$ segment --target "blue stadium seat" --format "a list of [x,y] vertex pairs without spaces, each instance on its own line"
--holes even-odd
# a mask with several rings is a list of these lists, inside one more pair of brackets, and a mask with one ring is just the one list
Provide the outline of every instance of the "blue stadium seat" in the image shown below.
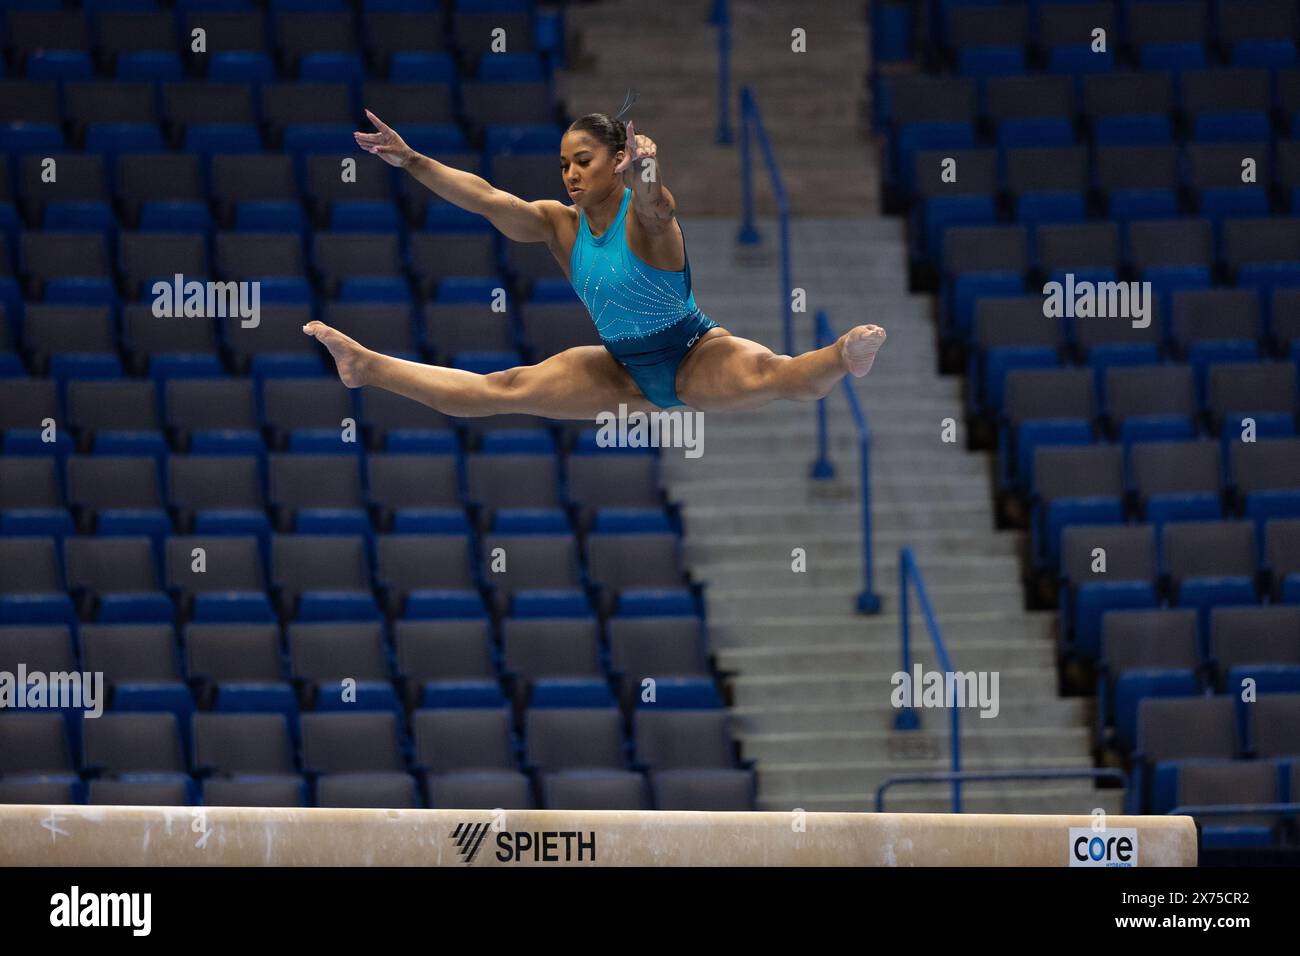
[[586,596],[581,590],[537,589],[516,592],[511,605],[511,615],[520,618],[572,618],[589,616],[593,613]]
[[450,618],[464,619],[469,618],[473,619],[487,617],[487,610],[479,593],[471,591],[450,591],[416,590],[409,593],[403,617],[409,619]]
[[486,82],[509,83],[534,82],[544,82],[546,78],[545,65],[540,55],[535,53],[497,53],[483,58],[479,66],[478,80]]
[[179,56],[175,52],[153,51],[122,52],[116,59],[115,77],[119,80],[171,81],[184,79],[184,68]]
[[[215,51],[209,54],[208,81],[214,83],[261,83],[273,81],[275,77],[275,67],[268,54],[261,51]],[[243,9],[248,0],[192,0],[192,2],[217,3],[230,3],[234,9]]]
[[455,83],[458,78],[457,68],[450,54],[409,51],[398,51],[390,59],[388,80],[398,83]]
[[195,232],[210,233],[215,225],[206,203],[198,200],[148,200],[141,204],[140,212],[139,229],[143,231],[178,232]]
[[493,680],[440,680],[426,682],[422,685],[419,707],[433,709],[453,709],[474,708],[499,709],[506,702],[500,684]]
[[529,707],[542,708],[606,708],[614,705],[616,701],[606,680],[598,678],[546,678],[533,681]]
[[1115,705],[1115,742],[1120,749],[1128,753],[1137,741],[1138,709],[1142,700],[1166,697],[1191,697],[1200,691],[1195,675],[1191,671],[1152,669],[1134,669],[1121,674],[1117,681]]
[[85,51],[71,50],[37,50],[27,58],[25,75],[32,80],[64,81],[92,79],[94,75],[94,67],[89,55]]

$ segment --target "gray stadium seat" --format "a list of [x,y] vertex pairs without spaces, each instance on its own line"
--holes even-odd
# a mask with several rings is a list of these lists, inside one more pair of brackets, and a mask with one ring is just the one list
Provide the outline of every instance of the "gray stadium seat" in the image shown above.
[[227,776],[246,774],[267,775],[296,775],[292,743],[285,717],[281,714],[257,713],[196,713],[193,718],[194,765],[197,772]]
[[405,773],[334,773],[320,778],[317,784],[317,807],[330,807],[412,809],[424,807],[417,790],[414,778]]
[[191,677],[215,682],[276,682],[285,679],[280,652],[280,630],[276,624],[229,624],[191,623],[186,629],[187,672]]
[[6,715],[0,721],[0,779],[14,776],[44,774],[62,774],[72,772],[76,766],[68,748],[64,717],[57,713],[19,713]]
[[393,713],[382,711],[352,713],[305,713],[301,715],[302,753],[303,768],[307,773],[400,772],[403,768],[398,741],[398,727]]
[[626,763],[621,726],[621,713],[615,708],[589,708],[579,709],[557,708],[530,708],[525,716],[526,763],[548,771],[603,768],[623,769]]
[[1176,592],[1181,583],[1191,578],[1237,576],[1254,578],[1257,570],[1256,544],[1253,523],[1244,521],[1209,521],[1205,522],[1170,522],[1164,525],[1162,551],[1171,582]]
[[1247,712],[1251,720],[1250,726],[1251,740],[1256,756],[1266,759],[1300,757],[1300,694],[1262,694]]
[[636,754],[639,761],[657,771],[677,769],[716,768],[733,768],[736,761],[727,712],[723,710],[657,710],[651,705],[638,708],[634,723],[634,737]]
[[435,774],[472,770],[515,769],[517,762],[513,743],[510,711],[504,707],[499,709],[481,708],[447,709],[421,709],[413,712],[412,723],[415,746],[414,764],[419,768]]
[[518,771],[477,771],[464,773],[430,774],[426,777],[430,807],[445,809],[534,809],[536,804],[528,778]]
[[160,773],[185,773],[186,766],[175,715],[171,713],[123,713],[107,712],[98,718],[83,721],[83,741],[86,769],[97,768],[110,775],[139,772]]
[[660,770],[650,775],[655,798],[655,808],[659,810],[732,811],[749,811],[755,809],[755,780],[753,771],[724,769]]
[[543,781],[544,807],[553,810],[650,810],[651,806],[645,779],[640,773],[617,770],[588,770],[546,774]]

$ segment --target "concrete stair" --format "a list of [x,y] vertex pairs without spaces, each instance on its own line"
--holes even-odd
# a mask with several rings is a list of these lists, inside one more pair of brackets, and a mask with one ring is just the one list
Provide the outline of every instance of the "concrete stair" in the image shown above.
[[[712,3],[643,3],[638,0],[606,0],[598,5],[567,7],[571,68],[557,76],[557,91],[571,120],[590,112],[616,113],[629,87],[637,89],[640,98],[629,114],[639,132],[649,135],[658,145],[665,179],[684,215],[738,215],[741,199],[738,160],[740,87],[753,85],[773,146],[779,155],[790,205],[795,215],[858,216],[875,211],[880,188],[865,117],[867,29],[866,6],[858,0],[829,0],[810,5],[773,3],[768,0],[731,0],[731,75],[733,144],[717,145],[718,87],[717,30],[708,23]],[[755,176],[754,200],[760,213],[776,210],[766,173]],[[792,52],[792,29],[806,30],[808,52]]]
[[[749,414],[706,414],[702,457],[690,460],[669,449],[661,457],[669,495],[683,507],[686,561],[705,589],[711,646],[727,684],[743,756],[756,762],[760,806],[765,809],[872,810],[876,788],[892,775],[949,770],[948,710],[920,710],[921,731],[894,730],[893,675],[899,668],[898,551],[912,547],[956,670],[998,671],[999,713],[985,719],[976,705],[960,713],[964,770],[1091,769],[1090,701],[1059,697],[1052,613],[1025,611],[1021,578],[1022,535],[994,526],[991,457],[964,451],[960,382],[938,376],[928,300],[907,295],[901,224],[882,220],[803,219],[792,224],[793,282],[806,290],[810,311],[825,307],[837,333],[865,320],[884,325],[889,337],[871,374],[853,384],[871,426],[871,501],[875,587],[884,604],[880,615],[856,614],[856,599],[863,586],[857,436],[840,390],[828,402],[828,450],[835,478],[819,482],[808,475],[818,449],[814,405],[784,402]],[[735,248],[735,221],[688,219],[696,296],[705,312],[731,331],[775,346],[781,339],[779,275],[768,256]],[[982,812],[1119,812],[1124,794],[1084,779],[966,784],[962,808]],[[951,807],[950,786],[906,784],[888,790],[887,809],[943,811]],[[915,662],[932,671],[939,668],[915,598],[910,617]],[[796,347],[811,346],[811,314],[796,315]],[[944,443],[941,433],[947,417],[957,422],[956,442]],[[794,548],[803,548],[807,572],[792,571]],[[773,222],[759,221],[765,244],[776,234]]]
[[[1024,610],[1020,568],[1021,534],[995,530],[990,456],[965,452],[961,381],[938,376],[931,297],[909,295],[903,223],[877,218],[878,156],[864,120],[867,35],[866,8],[859,0],[835,0],[809,5],[732,0],[732,92],[753,85],[791,202],[792,284],[806,293],[808,312],[795,316],[794,350],[813,348],[813,312],[825,308],[837,333],[867,321],[885,326],[889,337],[870,375],[852,383],[871,425],[871,516],[879,615],[855,613],[863,585],[857,437],[841,389],[828,399],[830,481],[808,477],[818,448],[814,405],[782,402],[752,413],[705,415],[702,458],[688,459],[670,448],[662,453],[664,480],[684,514],[684,555],[695,579],[705,584],[710,644],[731,694],[734,725],[745,757],[756,761],[762,809],[872,810],[876,786],[891,775],[947,769],[948,711],[921,710],[921,731],[895,731],[891,676],[899,664],[898,551],[910,546],[924,574],[934,611],[957,670],[999,671],[999,714],[985,719],[973,708],[960,714],[965,768],[1090,767],[1090,701],[1059,698],[1051,614]],[[783,350],[783,306],[772,190],[760,160],[753,179],[759,244],[738,246],[741,189],[737,145],[718,146],[716,31],[707,21],[711,5],[609,1],[567,8],[574,68],[557,79],[569,117],[618,109],[629,86],[641,94],[629,115],[659,146],[665,183],[674,194],[691,255],[693,290],[702,309],[728,330]],[[967,784],[964,809],[991,812],[1118,812],[1123,792],[1072,781]],[[889,810],[948,810],[949,787],[906,784],[889,791]],[[915,660],[932,670],[937,663],[916,601],[909,616]],[[791,52],[791,29],[807,30],[808,53]],[[946,418],[957,424],[956,442],[940,440]],[[795,548],[803,549],[807,571],[791,570]]]

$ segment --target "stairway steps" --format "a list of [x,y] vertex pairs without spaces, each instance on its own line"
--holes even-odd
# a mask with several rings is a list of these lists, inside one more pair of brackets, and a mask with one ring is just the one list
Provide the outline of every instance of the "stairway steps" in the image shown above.
[[[788,647],[794,642],[826,643],[861,636],[866,644],[876,640],[896,649],[899,645],[899,617],[896,611],[896,595],[886,594],[885,612],[875,615],[857,615],[827,612],[820,617],[787,615],[762,617],[745,614],[728,617],[711,614],[709,618],[710,645],[716,649],[742,647]],[[950,653],[958,653],[961,642],[1008,636],[1018,639],[1050,641],[1055,622],[1051,612],[1039,612],[1038,616],[1028,616],[1014,610],[980,611],[963,608],[954,611],[936,610],[936,620]],[[912,637],[918,647],[931,643],[923,617],[915,607],[910,617]]]
[[[947,772],[951,763],[943,759],[930,760],[888,761],[768,763],[760,762],[757,769],[760,797],[775,794],[789,795],[804,799],[812,795],[851,792],[874,795],[876,789],[888,778],[905,774]],[[1072,757],[1056,755],[1042,757],[1012,755],[1004,757],[963,759],[962,770],[1086,770],[1092,767],[1091,758],[1086,756]],[[1019,787],[1027,786],[1022,781],[1009,784]]]
[[[733,708],[730,712],[733,728],[739,734],[839,733],[866,730],[890,732],[898,712],[886,700],[878,699],[870,703],[864,701],[846,705],[825,703],[770,705]],[[1011,699],[1004,701],[998,721],[1006,720],[1009,725],[1042,729],[1068,730],[1078,728],[1088,719],[1090,702],[1082,698],[1023,700]],[[928,711],[921,714],[923,729],[937,733],[946,730],[946,726],[933,722]]]
[[[841,588],[830,594],[812,588],[795,590],[749,596],[706,592],[706,600],[710,615],[732,617],[740,613],[770,615],[779,612],[809,615],[830,612],[847,613],[856,609],[856,592]],[[931,605],[937,610],[984,610],[1008,612],[1021,606],[1024,599],[1019,588],[1012,588],[1008,593],[990,592],[984,586],[975,585],[964,588],[952,588],[941,591],[933,590],[930,594]]]
[[[744,676],[731,678],[727,681],[735,705],[745,707],[819,702],[847,704],[878,697],[883,701],[891,701],[893,670],[868,673],[850,674],[829,673],[786,676]],[[1024,700],[1053,699],[1057,696],[1057,682],[1054,678],[1045,685],[1043,671],[1036,669],[1003,669],[988,675],[987,690],[993,691],[993,677],[997,678],[997,704],[1002,697]],[[972,718],[981,713],[980,704],[969,700],[964,709]],[[976,689],[977,695],[985,688]]]
[[[744,758],[775,765],[807,762],[830,763],[891,760],[891,748],[905,733],[882,731],[859,731],[748,735],[739,735]],[[980,759],[996,759],[1002,754],[1013,752],[1024,757],[1045,758],[1062,755],[1087,756],[1090,745],[1087,729],[1080,727],[1058,730],[1027,729],[985,730],[979,725],[997,723],[996,718],[987,721],[971,720],[962,725],[961,750],[963,764]],[[945,732],[931,731],[924,743],[938,759],[950,759],[950,736]]]
[[[685,559],[690,565],[700,567],[725,566],[751,561],[758,555],[773,555],[772,560],[786,561],[793,547],[804,547],[807,555],[816,555],[818,560],[841,562],[862,561],[861,534],[842,531],[837,534],[804,535],[788,533],[778,535],[754,534],[722,535],[705,539],[687,538],[682,545]],[[966,561],[980,564],[1016,555],[1019,544],[1015,533],[1002,533],[983,541],[981,546],[964,556]],[[933,535],[917,535],[909,544],[918,563],[924,568],[938,556],[952,553],[944,542],[935,543]],[[877,581],[896,588],[896,575],[888,573],[898,566],[898,550],[882,547],[878,538],[874,552]]]
[[[710,513],[702,514],[705,509],[691,509],[684,518],[685,531],[689,536],[750,533],[762,530],[781,535],[796,533],[815,535],[831,532],[860,520],[861,508],[843,505],[833,510],[829,508],[795,513],[773,509],[708,509]],[[874,534],[893,532],[909,535],[925,530],[955,534],[993,534],[994,528],[991,503],[954,502],[950,507],[929,509],[914,504],[914,509],[872,509]],[[882,540],[877,538],[875,544],[878,549]]]
[[[722,649],[717,654],[718,667],[727,671],[739,671],[750,677],[826,673],[849,674],[884,671],[899,664],[900,654],[897,645],[869,646],[864,643],[821,645],[802,644],[796,648],[751,647]],[[1029,667],[1046,668],[1054,665],[1054,648],[1045,642],[973,640],[963,642],[953,664],[957,668],[998,668]],[[928,641],[918,642],[913,653],[913,659],[930,667],[936,659]]]
[[[875,216],[880,175],[865,118],[865,9],[850,2],[792,8],[753,0],[732,0],[733,89],[753,85],[784,180],[791,211],[791,286],[805,291],[808,310],[791,318],[795,352],[814,347],[814,312],[825,309],[835,335],[866,321],[884,326],[890,335],[870,375],[848,382],[871,424],[871,499],[875,585],[885,610],[873,616],[855,613],[862,572],[858,440],[841,387],[827,396],[828,452],[835,478],[814,482],[808,471],[819,450],[814,403],[778,403],[752,413],[704,415],[702,457],[686,459],[682,449],[665,449],[660,457],[663,479],[684,517],[683,557],[707,597],[709,643],[733,696],[732,723],[744,752],[758,760],[759,805],[766,809],[867,810],[879,781],[902,772],[946,769],[946,712],[921,711],[924,730],[900,748],[889,694],[899,661],[898,550],[909,546],[920,564],[954,667],[999,672],[1000,711],[996,719],[962,714],[967,767],[1088,766],[1090,701],[1058,697],[1054,613],[1025,611],[1020,565],[1024,534],[995,530],[991,455],[967,453],[962,380],[937,374],[934,298],[908,291],[906,222]],[[626,85],[642,92],[633,113],[639,130],[655,138],[690,243],[693,290],[703,311],[733,333],[782,350],[785,330],[774,197],[766,170],[756,165],[752,195],[761,242],[740,247],[738,148],[716,144],[716,33],[707,23],[708,5],[646,5],[634,0],[570,8],[568,28],[578,37],[582,70],[558,78],[569,114],[613,110]],[[1118,809],[1121,792],[1058,782],[966,785],[965,810],[990,812]],[[909,785],[889,791],[890,810],[948,810],[948,788]],[[935,653],[916,605],[910,615],[915,661],[932,670]],[[788,32],[796,25],[808,30],[810,55],[791,52]],[[792,572],[790,551],[805,548],[807,572]],[[956,443],[942,442],[943,420],[956,421]],[[659,69],[670,50],[675,70]]]

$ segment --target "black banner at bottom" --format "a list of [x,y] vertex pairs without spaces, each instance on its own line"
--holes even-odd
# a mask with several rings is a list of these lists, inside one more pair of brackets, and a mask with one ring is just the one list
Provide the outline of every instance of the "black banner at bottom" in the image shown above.
[[121,868],[0,870],[0,919],[7,940],[78,934],[78,943],[98,939],[122,944],[149,939],[181,944],[376,941],[399,934],[433,942],[463,938],[497,939],[519,931],[521,944],[552,934],[557,942],[611,932],[739,941],[751,938],[770,947],[775,926],[805,933],[852,932],[857,939],[884,939],[900,934],[929,943],[978,939],[1044,941],[1043,930],[1132,935],[1151,941],[1163,933],[1196,934],[1224,943],[1252,931],[1295,932],[1295,869],[1290,867],[1233,866],[1192,869],[651,869],[647,868],[347,869]]

